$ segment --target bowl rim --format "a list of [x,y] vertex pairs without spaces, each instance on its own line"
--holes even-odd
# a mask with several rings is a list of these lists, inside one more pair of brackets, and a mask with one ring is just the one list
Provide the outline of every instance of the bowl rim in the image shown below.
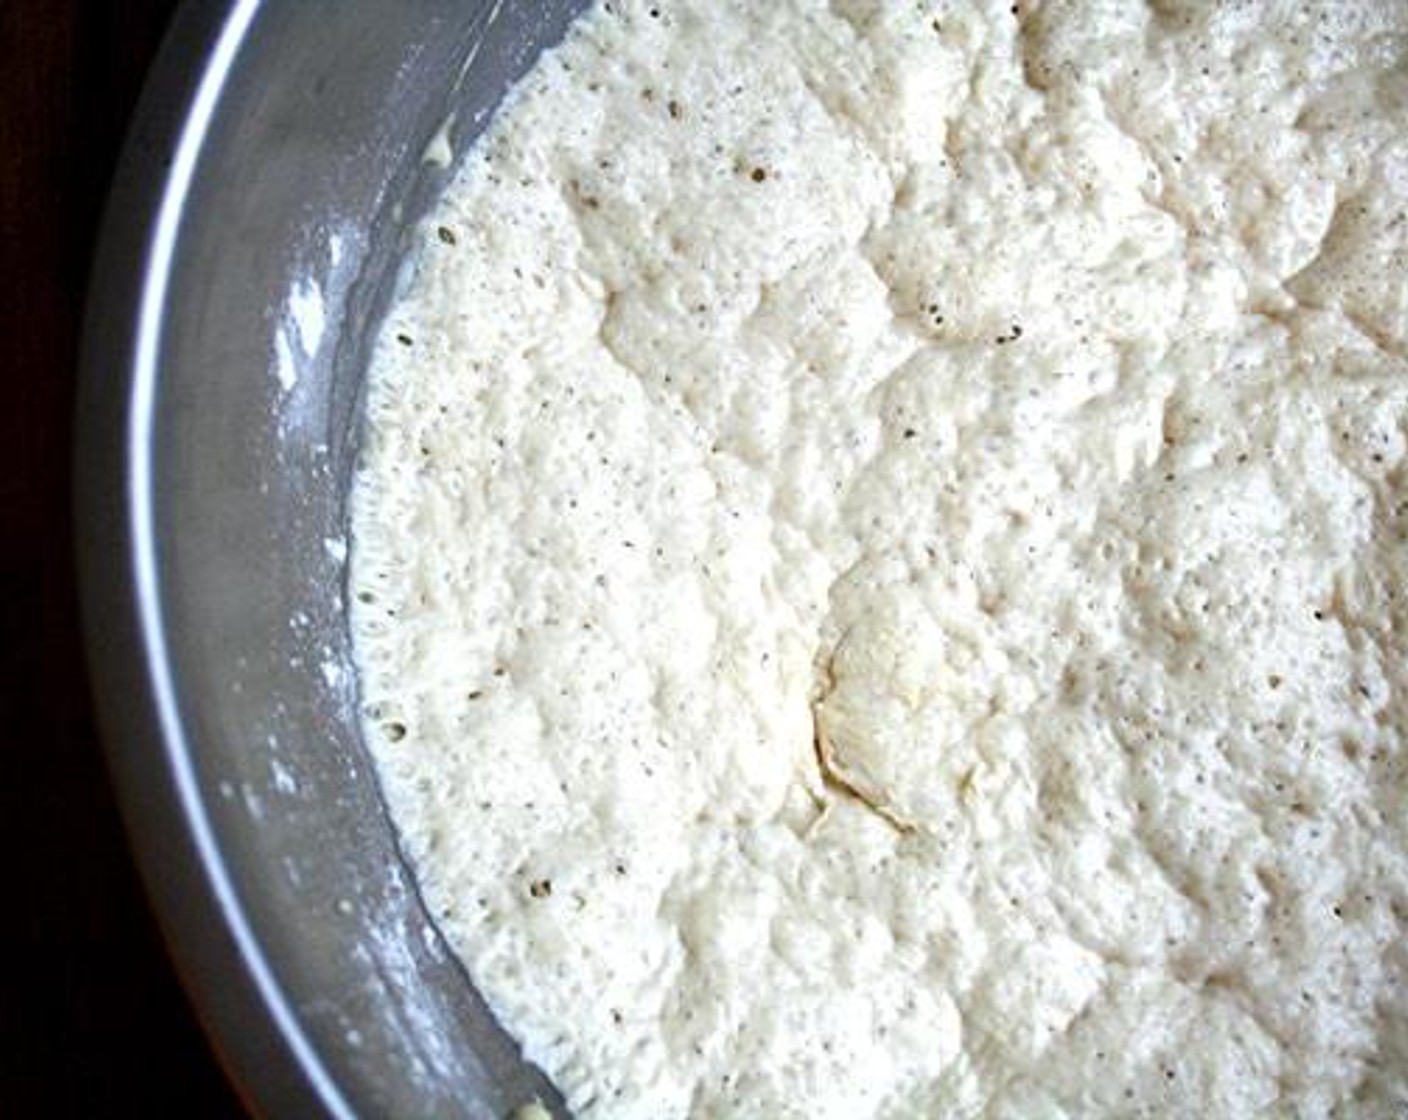
[[89,674],[106,759],[132,850],[167,949],[219,1061],[247,1108],[258,1114],[349,1117],[354,1115],[279,981],[232,880],[193,768],[193,745],[178,703],[160,582],[154,507],[154,426],[168,291],[182,235],[183,216],[218,106],[262,5],[260,0],[199,0],[179,6],[147,75],[108,194],[90,277],[81,341],[75,430],[73,503],[80,603]]

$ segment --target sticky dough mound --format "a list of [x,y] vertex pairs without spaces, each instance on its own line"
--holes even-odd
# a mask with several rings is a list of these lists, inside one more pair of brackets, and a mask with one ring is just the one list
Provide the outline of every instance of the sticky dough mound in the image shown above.
[[1408,1101],[1408,466],[1408,7],[1400,3],[895,3],[878,0],[614,0],[597,5],[516,89],[427,223],[408,283],[382,331],[369,378],[366,455],[354,491],[353,616],[369,739],[402,840],[440,923],[495,1011],[583,1118],[1392,1116]]

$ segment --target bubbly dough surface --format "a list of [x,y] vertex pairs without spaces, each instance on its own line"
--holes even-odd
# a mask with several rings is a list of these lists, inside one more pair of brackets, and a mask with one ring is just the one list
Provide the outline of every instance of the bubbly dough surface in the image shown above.
[[403,840],[439,921],[496,1012],[583,1117],[1402,1117],[1408,1109],[1408,113],[1408,5],[1397,0],[916,3],[893,0],[612,0],[595,8],[516,90],[430,220],[372,361],[365,456],[353,496],[353,621],[370,742]]

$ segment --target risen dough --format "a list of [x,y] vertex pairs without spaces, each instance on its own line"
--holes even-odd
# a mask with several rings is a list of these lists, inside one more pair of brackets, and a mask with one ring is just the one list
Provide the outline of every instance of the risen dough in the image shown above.
[[1400,2],[1236,3],[615,0],[599,6],[522,82],[429,221],[410,281],[381,333],[369,384],[367,452],[354,497],[353,618],[371,741],[394,816],[432,906],[483,994],[580,1115],[598,1117],[1401,1116],[1408,1107],[1408,692],[1408,218],[1408,6]]

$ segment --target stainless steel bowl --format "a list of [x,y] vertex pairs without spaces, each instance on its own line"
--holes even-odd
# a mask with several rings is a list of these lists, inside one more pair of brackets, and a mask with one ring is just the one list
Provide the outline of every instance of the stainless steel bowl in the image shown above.
[[564,29],[584,0],[359,0],[352,4],[250,1],[183,7],[150,80],[113,191],[87,319],[78,447],[81,567],[89,648],[111,761],[135,847],[175,959],[228,1068],[253,1108],[274,1116],[502,1117],[536,1094],[560,1110],[552,1090],[501,1032],[433,927],[400,858],[359,733],[345,619],[345,498],[356,459],[358,402],[369,336],[390,296],[410,228],[446,177],[443,138],[461,154],[503,92]]

